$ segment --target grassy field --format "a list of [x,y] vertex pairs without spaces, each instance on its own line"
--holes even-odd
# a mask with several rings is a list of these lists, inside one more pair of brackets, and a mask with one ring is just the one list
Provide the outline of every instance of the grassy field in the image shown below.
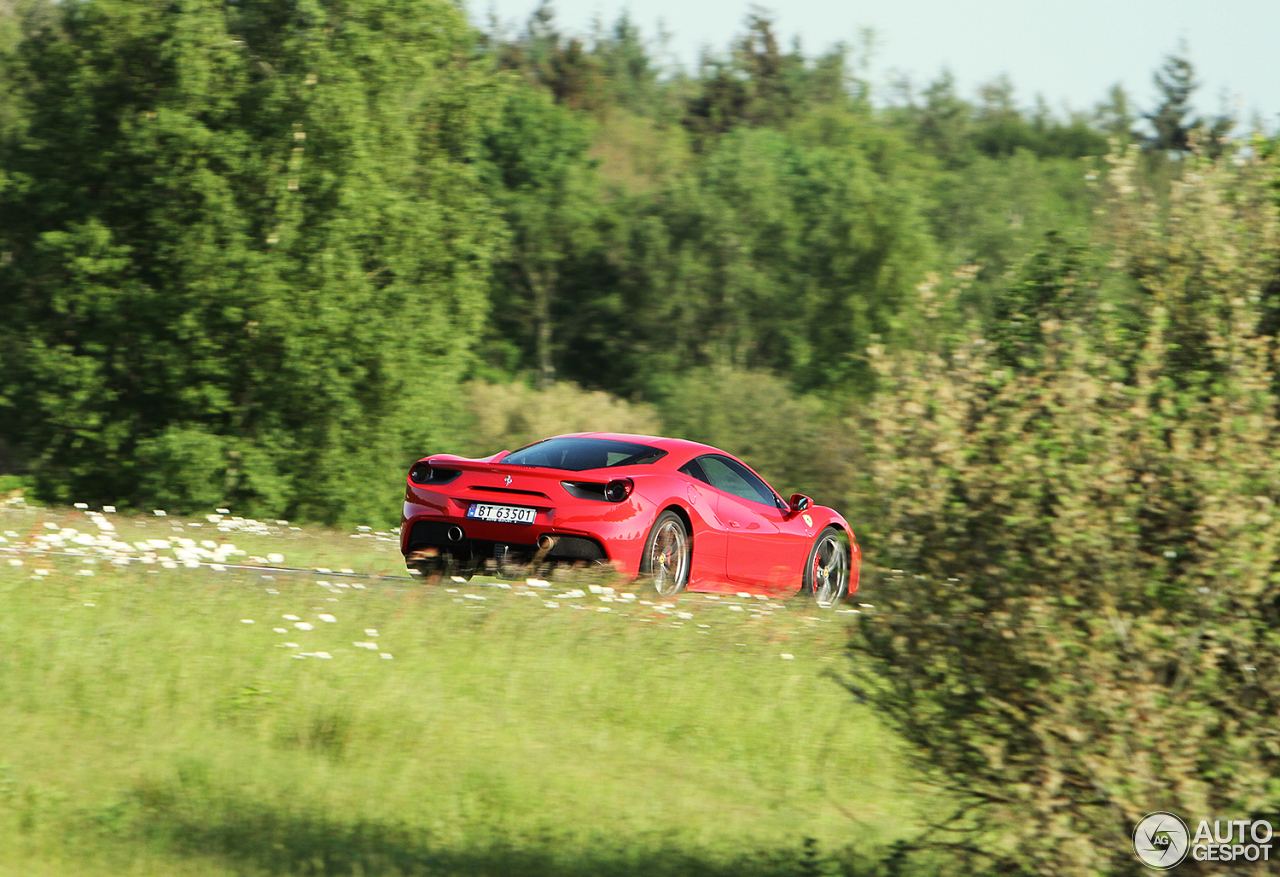
[[923,796],[903,778],[890,736],[830,676],[842,666],[851,612],[818,614],[807,603],[690,595],[664,604],[635,585],[584,581],[443,583],[228,568],[246,562],[404,575],[392,534],[323,532],[270,522],[87,515],[79,510],[0,509],[0,874],[461,874],[865,874],[891,841],[915,832]]

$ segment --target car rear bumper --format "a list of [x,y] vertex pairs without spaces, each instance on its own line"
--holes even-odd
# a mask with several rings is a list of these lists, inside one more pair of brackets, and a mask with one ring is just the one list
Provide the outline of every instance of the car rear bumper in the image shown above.
[[[591,520],[591,527],[572,526],[588,515],[601,516],[599,507],[580,510],[539,508],[534,523],[528,524],[491,522],[465,517],[470,503],[443,496],[426,498],[418,488],[416,498],[427,502],[406,501],[403,510],[401,532],[401,549],[406,558],[418,550],[431,549],[477,563],[504,553],[527,557],[538,554],[547,561],[568,563],[611,564],[622,574],[631,577],[637,576],[646,533],[633,519],[614,521]],[[539,540],[550,536],[551,545],[540,548]]]

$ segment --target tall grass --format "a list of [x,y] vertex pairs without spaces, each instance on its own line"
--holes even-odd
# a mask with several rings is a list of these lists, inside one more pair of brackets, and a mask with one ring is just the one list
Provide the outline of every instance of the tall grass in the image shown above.
[[[883,730],[825,673],[840,664],[849,615],[815,615],[807,604],[689,596],[669,607],[554,582],[546,588],[488,583],[431,588],[408,580],[341,589],[317,575],[90,564],[84,559],[25,553],[0,562],[0,791],[0,874],[589,874],[796,873],[796,867],[865,874],[863,858],[914,829],[918,804]],[[295,530],[274,537],[303,545]],[[17,519],[0,513],[0,529]]]

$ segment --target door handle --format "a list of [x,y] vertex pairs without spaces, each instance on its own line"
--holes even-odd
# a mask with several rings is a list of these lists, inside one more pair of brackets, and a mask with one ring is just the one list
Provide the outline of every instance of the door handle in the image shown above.
[[741,526],[739,522],[735,521],[729,521],[728,524],[731,528],[738,528]]

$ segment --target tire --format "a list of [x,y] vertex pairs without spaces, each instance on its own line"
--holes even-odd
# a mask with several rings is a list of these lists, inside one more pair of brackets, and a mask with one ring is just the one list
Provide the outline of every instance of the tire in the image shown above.
[[819,608],[831,608],[838,605],[847,597],[850,574],[850,553],[840,530],[829,526],[820,533],[809,553],[802,581],[802,590],[812,595]]
[[641,564],[641,573],[650,576],[654,588],[660,596],[672,596],[683,590],[688,583],[691,560],[691,552],[689,535],[681,517],[673,511],[665,511],[657,519],[647,538]]
[[476,569],[473,562],[462,562],[447,552],[440,552],[436,554],[420,558],[409,564],[418,571],[425,584],[434,585],[439,583],[443,580],[458,577],[468,581],[474,576]]

